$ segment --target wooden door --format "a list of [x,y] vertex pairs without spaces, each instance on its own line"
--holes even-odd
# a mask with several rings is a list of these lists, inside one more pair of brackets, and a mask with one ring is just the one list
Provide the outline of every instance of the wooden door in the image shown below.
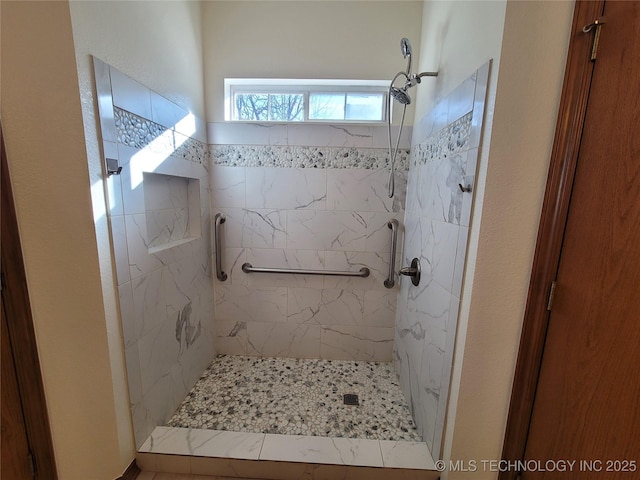
[[2,283],[0,312],[2,321],[1,340],[1,437],[0,442],[1,457],[0,478],[10,480],[34,479],[39,480],[57,480],[57,474],[35,335],[14,202],[2,129],[0,124],[0,232],[0,272]]
[[640,319],[640,2],[608,1],[605,5],[606,24],[602,28],[587,109],[559,266],[556,293],[550,317],[525,454],[526,465],[521,474],[523,479],[623,479],[640,478]]

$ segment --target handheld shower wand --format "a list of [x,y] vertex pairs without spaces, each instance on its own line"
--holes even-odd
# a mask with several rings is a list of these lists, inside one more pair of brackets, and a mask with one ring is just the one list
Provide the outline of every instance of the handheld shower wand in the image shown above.
[[[388,105],[388,138],[390,165],[389,188],[389,198],[393,198],[395,190],[395,160],[397,155],[405,117],[407,105],[411,104],[412,100],[408,90],[421,82],[422,77],[429,76],[437,76],[438,72],[423,72],[416,74],[411,74],[411,63],[412,49],[410,41],[406,38],[401,38],[401,50],[403,57],[407,59],[407,64],[406,71],[399,71],[393,78],[389,86]],[[402,115],[399,129],[395,144],[395,148],[393,148],[391,134],[391,110],[392,98],[399,102],[403,107]],[[402,76],[406,77],[403,87],[398,87],[394,86],[395,81]]]

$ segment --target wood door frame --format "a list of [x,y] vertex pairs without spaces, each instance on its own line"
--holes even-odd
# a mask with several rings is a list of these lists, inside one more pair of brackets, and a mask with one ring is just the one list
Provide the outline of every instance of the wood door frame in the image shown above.
[[[578,157],[594,65],[590,58],[593,33],[585,34],[581,29],[603,14],[605,0],[577,0],[575,7],[561,99],[537,239],[518,355],[501,459],[511,461],[523,460],[535,398],[550,313],[546,308],[551,284],[556,278]],[[516,471],[500,472],[499,480],[514,480],[517,475]]]
[[0,269],[2,276],[2,295],[11,344],[29,444],[33,459],[36,479],[53,480],[58,479],[50,429],[44,388],[40,369],[40,365],[25,272],[15,207],[9,173],[2,128],[0,124],[1,163],[0,179],[1,209],[0,218],[2,235],[0,245]]

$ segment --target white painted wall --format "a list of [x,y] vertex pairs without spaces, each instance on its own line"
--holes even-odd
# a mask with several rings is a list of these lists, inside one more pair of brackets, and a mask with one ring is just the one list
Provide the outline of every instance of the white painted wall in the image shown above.
[[212,122],[224,121],[223,101],[223,78],[228,77],[271,78],[298,78],[391,79],[396,72],[407,67],[400,50],[400,39],[407,36],[414,44],[414,58],[418,58],[422,11],[422,1],[205,1],[203,6],[204,61],[207,121]]
[[[122,456],[130,461],[135,450],[132,432],[122,337],[114,275],[103,175],[101,138],[96,130],[98,126],[93,70],[91,55],[101,59],[168,99],[201,118],[204,112],[201,21],[200,2],[180,1],[154,2],[131,1],[125,2],[95,1],[91,2],[69,2],[83,120],[97,242],[109,347],[112,366],[113,395],[117,406],[118,445]],[[204,122],[198,121],[200,136],[204,138]]]
[[196,2],[3,2],[2,9],[2,114],[30,292],[59,477],[71,480],[112,479],[120,475],[134,456],[119,320],[117,314],[102,178],[101,154],[94,115],[93,80],[89,54],[99,56],[197,115],[204,115],[200,4]]
[[201,2],[180,0],[162,1],[119,1],[100,0],[96,1],[69,1],[73,26],[73,32],[82,90],[84,92],[88,55],[94,55],[139,82],[199,117],[204,118],[204,106]]
[[[477,181],[455,357],[444,449],[444,459],[482,460],[500,458],[533,254],[561,90],[574,2],[509,1],[505,2],[426,2],[424,10],[421,68],[439,68],[440,74],[435,85],[422,85],[417,115],[427,110],[434,100],[447,93],[472,70],[489,58],[493,58],[487,112]],[[484,471],[473,474],[475,479],[494,479],[498,472]],[[463,473],[443,475],[449,479],[463,478]]]
[[131,460],[132,452],[120,430],[121,422],[118,411],[122,403],[114,394],[113,376],[123,377],[122,370],[114,372],[107,339],[109,335],[103,300],[83,126],[69,10],[67,2],[2,2],[2,118],[13,185],[32,309],[59,478],[67,480],[112,479],[121,474]]

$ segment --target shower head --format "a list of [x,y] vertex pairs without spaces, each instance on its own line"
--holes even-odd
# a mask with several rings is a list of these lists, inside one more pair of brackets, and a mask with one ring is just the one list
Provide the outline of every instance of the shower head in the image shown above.
[[405,105],[409,105],[411,102],[411,98],[407,92],[406,88],[390,87],[390,93],[393,98],[397,100],[400,104]]
[[[411,98],[407,92],[411,86],[411,77],[406,73],[400,70],[394,77],[391,82],[389,88],[389,95],[395,99],[401,104],[405,106],[411,104]],[[400,77],[405,77],[405,82],[403,87],[398,87],[394,86],[395,82]],[[391,100],[389,97],[389,103]]]
[[401,50],[403,57],[407,59],[406,75],[409,75],[411,71],[411,63],[412,49],[410,41],[406,38],[401,38]]
[[401,41],[401,50],[404,58],[405,58],[412,55],[412,49],[410,41],[406,38],[402,38]]

